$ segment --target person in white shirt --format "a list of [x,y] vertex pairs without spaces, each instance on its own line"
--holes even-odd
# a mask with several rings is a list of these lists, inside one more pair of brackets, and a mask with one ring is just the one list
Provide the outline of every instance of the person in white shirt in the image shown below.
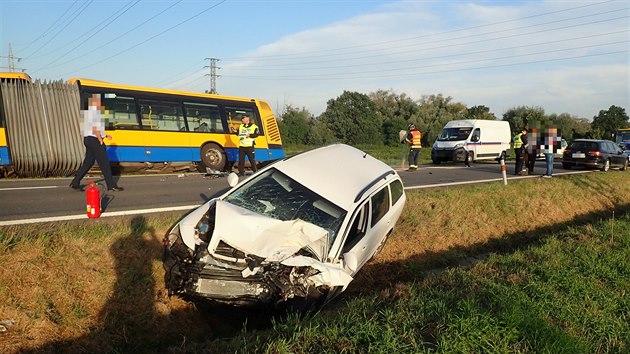
[[88,100],[88,110],[82,111],[84,120],[83,132],[84,138],[83,142],[86,148],[85,157],[80,167],[70,185],[71,188],[80,191],[84,190],[80,184],[81,179],[85,176],[96,161],[98,164],[103,174],[109,191],[121,191],[125,189],[118,186],[113,178],[110,163],[106,153],[104,139],[112,140],[111,136],[105,133],[104,123],[101,119],[101,112],[102,110],[100,94],[93,94]]

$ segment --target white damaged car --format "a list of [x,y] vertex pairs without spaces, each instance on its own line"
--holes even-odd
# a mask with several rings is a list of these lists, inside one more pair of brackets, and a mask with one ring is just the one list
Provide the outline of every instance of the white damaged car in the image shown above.
[[401,179],[394,169],[364,152],[348,145],[335,144],[301,153],[269,165],[236,185],[236,175],[230,176],[232,188],[224,194],[207,202],[188,214],[169,230],[164,240],[164,252],[165,282],[170,294],[176,294],[195,299],[203,298],[221,303],[240,306],[273,305],[296,299],[311,301],[326,301],[345,290],[358,270],[381,250],[402,212],[406,199]]

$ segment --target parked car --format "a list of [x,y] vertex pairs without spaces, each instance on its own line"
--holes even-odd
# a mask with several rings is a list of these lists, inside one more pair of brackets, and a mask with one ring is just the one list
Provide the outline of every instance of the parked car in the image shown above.
[[623,171],[628,168],[629,161],[628,154],[612,141],[607,140],[577,139],[572,142],[565,150],[563,155],[562,162],[563,168],[569,169],[575,166],[584,166],[590,168],[596,168],[606,172],[611,168],[618,168]]
[[364,152],[348,145],[336,144],[300,153],[269,165],[241,181],[233,174],[228,177],[233,187],[222,195],[205,203],[188,214],[169,230],[164,240],[165,283],[170,294],[238,306],[275,305],[295,299],[321,303],[344,291],[360,268],[381,250],[402,212],[406,199],[402,181],[394,169]]

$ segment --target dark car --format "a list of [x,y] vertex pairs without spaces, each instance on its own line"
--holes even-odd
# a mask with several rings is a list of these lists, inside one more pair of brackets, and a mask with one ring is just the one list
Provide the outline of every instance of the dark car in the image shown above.
[[577,139],[572,142],[565,150],[563,154],[562,163],[564,169],[569,169],[574,166],[581,166],[599,169],[602,171],[607,171],[611,168],[618,168],[622,171],[627,169],[629,162],[628,153],[622,150],[618,145],[611,141],[607,140],[581,139]]

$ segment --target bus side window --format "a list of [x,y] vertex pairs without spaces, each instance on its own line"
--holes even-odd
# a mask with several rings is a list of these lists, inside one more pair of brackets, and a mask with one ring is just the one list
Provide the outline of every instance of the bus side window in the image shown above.
[[139,129],[140,127],[137,121],[137,117],[134,98],[129,97],[117,96],[113,94],[105,94],[102,99],[103,109],[102,116],[106,123],[106,129]]
[[224,133],[224,125],[221,119],[219,107],[216,105],[209,104],[191,103],[184,102],[184,106],[189,130],[195,132],[201,132]]

